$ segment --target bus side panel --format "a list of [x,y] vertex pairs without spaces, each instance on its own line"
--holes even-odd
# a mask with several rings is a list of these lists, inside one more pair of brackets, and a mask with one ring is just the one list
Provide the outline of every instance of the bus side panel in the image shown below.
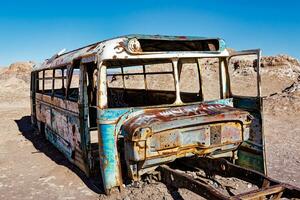
[[73,163],[86,173],[87,173],[86,168],[87,169],[83,158],[81,146],[80,127],[79,112],[78,107],[78,103],[64,100],[56,97],[51,98],[51,97],[47,95],[37,94],[37,103],[36,107],[37,113],[37,118],[38,124],[43,123],[44,125],[44,130],[39,130],[45,132],[46,139],[50,141],[53,145],[67,157],[67,159]]

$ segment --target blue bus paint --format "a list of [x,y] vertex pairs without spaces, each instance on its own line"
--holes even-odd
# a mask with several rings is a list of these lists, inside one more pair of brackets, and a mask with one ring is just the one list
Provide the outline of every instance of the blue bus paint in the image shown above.
[[106,189],[107,188],[112,188],[120,184],[121,180],[121,178],[119,168],[119,160],[118,156],[117,145],[116,143],[117,139],[114,133],[115,125],[113,124],[100,124],[99,127],[99,133],[100,131],[99,137],[100,145],[99,143],[100,163],[100,167],[102,175],[103,183]]

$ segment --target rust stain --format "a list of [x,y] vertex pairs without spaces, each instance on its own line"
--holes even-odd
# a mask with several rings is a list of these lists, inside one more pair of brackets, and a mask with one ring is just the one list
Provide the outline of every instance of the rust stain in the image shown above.
[[[241,116],[249,115],[249,113],[245,111],[234,108],[220,104],[206,104],[202,103],[198,105],[184,106],[171,108],[157,109],[153,109],[145,110],[145,112],[127,121],[124,125],[125,130],[129,133],[134,132],[137,128],[144,127],[153,123],[158,122],[163,122],[172,121],[181,118],[190,117],[192,121],[193,117],[202,116],[213,116],[216,122],[219,119],[224,119],[228,114],[240,117]],[[207,118],[203,120],[209,120]]]

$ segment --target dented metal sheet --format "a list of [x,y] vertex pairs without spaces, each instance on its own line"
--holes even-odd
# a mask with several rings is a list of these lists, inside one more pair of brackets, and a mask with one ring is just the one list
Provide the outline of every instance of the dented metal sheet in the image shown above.
[[[37,120],[44,123],[45,130],[40,130],[45,132],[46,138],[57,147],[60,151],[64,153],[65,155],[70,161],[75,162],[77,157],[82,157],[79,152],[81,148],[81,139],[79,129],[80,125],[78,115],[78,106],[73,105],[77,103],[63,100],[55,97],[51,99],[51,96],[45,95],[37,94],[37,102],[36,106],[37,116]],[[77,153],[75,152],[77,148]]]
[[[161,164],[173,161],[177,158],[193,155],[205,155],[213,152],[217,149],[227,151],[236,149],[241,142],[249,136],[242,134],[249,132],[249,125],[251,122],[251,117],[249,113],[245,111],[221,104],[194,104],[196,105],[155,109],[137,109],[123,112],[116,116],[112,115],[112,119],[119,119],[117,124],[122,124],[122,130],[121,134],[125,136],[125,154],[126,160],[132,164],[129,166],[130,172],[129,176],[135,180],[139,178],[147,168]],[[142,161],[144,164],[137,164]],[[117,129],[113,132],[118,133]]]
[[[191,116],[193,117],[192,120],[196,117],[203,116],[215,116],[214,121],[222,120],[226,120],[226,115],[231,115],[241,119],[242,120],[246,120],[248,113],[242,110],[237,109],[221,104],[200,104],[196,104],[196,105],[176,107],[172,108],[156,109],[145,110],[145,112],[127,121],[124,126],[126,133],[132,133],[138,128],[150,126],[159,122],[170,122],[175,121],[181,118],[183,120]],[[202,123],[209,120],[207,118],[203,118]],[[158,125],[157,129],[159,130],[160,128]]]

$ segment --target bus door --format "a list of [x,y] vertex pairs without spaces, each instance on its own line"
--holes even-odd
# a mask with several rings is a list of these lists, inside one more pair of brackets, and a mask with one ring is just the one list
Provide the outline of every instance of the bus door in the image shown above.
[[261,51],[259,50],[249,50],[245,51],[235,52],[229,57],[228,61],[230,77],[230,85],[231,83],[230,92],[233,99],[234,107],[240,108],[249,111],[253,118],[250,127],[249,139],[241,144],[238,150],[237,154],[238,158],[236,161],[237,164],[245,167],[259,171],[265,174],[267,173],[266,169],[265,150],[263,130],[263,126],[262,113],[263,110],[260,83],[261,85],[259,69],[260,67]]

